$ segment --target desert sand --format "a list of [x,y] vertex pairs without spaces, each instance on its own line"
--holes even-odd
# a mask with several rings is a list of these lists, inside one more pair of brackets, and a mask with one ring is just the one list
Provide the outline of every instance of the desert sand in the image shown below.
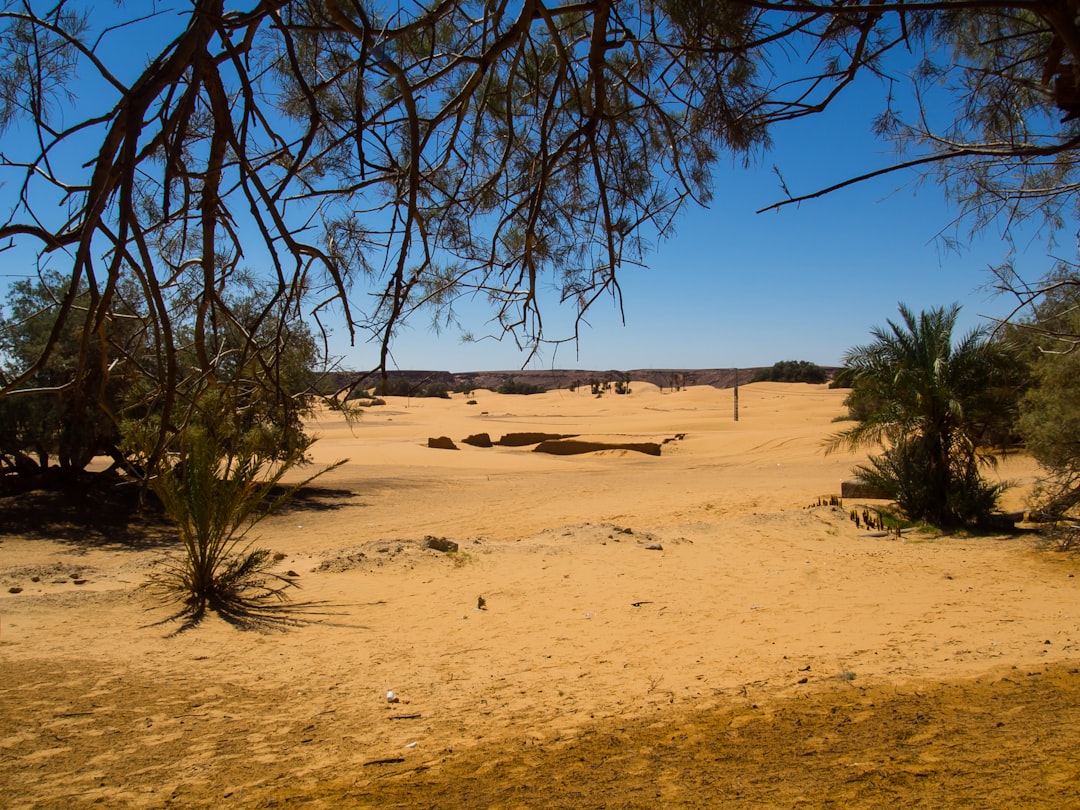
[[[173,547],[157,528],[85,525],[38,494],[0,504],[0,801],[4,807],[553,807],[1080,806],[1080,557],[1054,549],[1034,533],[880,536],[850,522],[849,510],[881,506],[873,501],[821,506],[865,455],[821,452],[824,438],[838,429],[844,392],[811,385],[756,384],[740,388],[740,420],[733,421],[732,391],[701,387],[669,392],[636,382],[628,396],[561,391],[528,397],[479,392],[446,400],[390,398],[351,425],[329,412],[313,422],[315,463],[349,459],[286,510],[258,525],[258,543],[281,554],[280,571],[297,574],[290,603],[240,626],[212,615],[193,627],[143,584]],[[557,457],[522,447],[472,447],[461,439],[526,431],[573,434],[595,441],[663,443],[659,458],[624,449]],[[1014,453],[993,473],[1016,483],[1004,506],[1021,508],[1038,470],[1029,458]],[[425,547],[429,536],[458,543],[454,554]],[[431,449],[429,437],[453,439],[459,450]]]

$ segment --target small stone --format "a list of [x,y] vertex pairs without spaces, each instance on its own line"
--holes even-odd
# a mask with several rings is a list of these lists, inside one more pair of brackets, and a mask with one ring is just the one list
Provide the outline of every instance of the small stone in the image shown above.
[[663,551],[663,546],[659,543],[650,543],[644,546],[645,550]]
[[275,552],[273,556],[273,561],[280,561],[285,559],[286,555],[281,552]]
[[424,543],[426,548],[446,553],[458,552],[459,548],[459,544],[444,537],[435,537],[430,535],[425,537]]
[[295,572],[295,571],[290,569],[290,570],[285,573],[285,576],[294,578],[300,576],[299,573]]
[[24,588],[17,586],[13,586],[8,589],[9,594],[17,594],[22,592]]
[[77,579],[73,580],[73,584],[78,585],[82,585],[87,584],[88,580],[84,578],[79,578],[81,579]]

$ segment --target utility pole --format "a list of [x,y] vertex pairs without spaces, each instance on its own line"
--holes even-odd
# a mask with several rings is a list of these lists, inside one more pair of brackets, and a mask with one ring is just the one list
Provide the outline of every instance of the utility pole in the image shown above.
[[734,388],[734,421],[739,422],[739,401],[738,378],[738,368],[735,369]]

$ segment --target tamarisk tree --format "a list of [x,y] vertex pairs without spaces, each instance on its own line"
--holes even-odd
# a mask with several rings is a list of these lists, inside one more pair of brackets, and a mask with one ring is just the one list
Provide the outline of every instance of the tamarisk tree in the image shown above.
[[[322,326],[342,322],[353,340],[374,340],[383,371],[397,329],[420,310],[446,323],[464,296],[488,302],[496,332],[530,349],[571,336],[544,331],[545,288],[581,318],[601,295],[619,298],[620,268],[643,261],[650,243],[668,235],[681,207],[714,194],[712,170],[721,154],[751,156],[768,145],[769,126],[820,112],[863,73],[883,80],[879,132],[923,151],[890,167],[940,167],[945,186],[982,222],[994,213],[1042,210],[1054,226],[1075,206],[1075,155],[1080,135],[1072,118],[1080,108],[1080,35],[1073,0],[1010,5],[982,1],[853,3],[792,0],[489,0],[437,0],[404,4],[348,0],[191,0],[181,6],[0,0],[0,218],[0,244],[23,273],[58,273],[68,281],[53,305],[54,327],[34,358],[5,366],[0,397],[27,396],[65,334],[82,343],[59,386],[92,391],[104,371],[137,374],[160,419],[159,456],[198,398],[176,395],[182,387],[250,385],[214,371],[227,358],[214,347],[224,324],[241,339],[239,367],[262,366],[258,385],[278,387],[273,371],[286,322],[301,315]],[[909,126],[891,101],[893,80],[962,100],[954,121],[911,113]],[[143,319],[139,357],[111,338],[108,323],[122,304],[126,316]],[[259,304],[238,314],[229,288],[252,267],[262,280]]]

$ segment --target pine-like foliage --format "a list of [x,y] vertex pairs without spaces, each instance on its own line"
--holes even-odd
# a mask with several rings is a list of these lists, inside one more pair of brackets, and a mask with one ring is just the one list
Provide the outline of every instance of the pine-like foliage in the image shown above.
[[208,608],[227,615],[239,615],[268,598],[283,598],[292,581],[271,571],[274,561],[269,550],[257,546],[249,537],[251,528],[285,503],[296,491],[344,461],[322,469],[298,483],[281,488],[282,479],[302,461],[310,442],[273,462],[268,459],[264,444],[256,436],[245,436],[226,442],[206,428],[194,427],[185,432],[176,462],[166,465],[152,479],[152,488],[175,525],[184,551],[153,578],[151,584],[183,599],[194,617],[202,615]]

